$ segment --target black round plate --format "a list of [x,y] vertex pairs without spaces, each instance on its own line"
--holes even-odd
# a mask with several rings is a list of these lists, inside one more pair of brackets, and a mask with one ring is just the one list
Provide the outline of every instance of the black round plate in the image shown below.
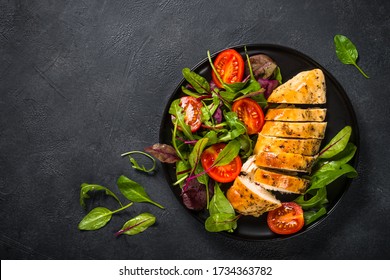
[[[327,94],[327,126],[325,138],[322,142],[323,146],[330,141],[344,126],[349,125],[352,127],[352,134],[350,140],[358,146],[359,144],[359,135],[358,126],[353,108],[349,99],[344,90],[334,77],[323,67],[307,56],[293,49],[277,45],[261,44],[256,44],[252,45],[246,45],[247,52],[250,56],[255,54],[262,53],[267,55],[274,59],[280,68],[284,82],[302,71],[319,68],[324,72],[326,82]],[[299,233],[289,236],[283,236],[277,235],[270,231],[266,222],[266,214],[258,218],[246,216],[241,217],[238,222],[238,226],[234,233],[222,233],[230,237],[247,240],[252,240],[283,239],[301,234],[313,228],[325,219],[330,214],[350,185],[351,179],[342,177],[337,180],[328,186],[328,196],[329,204],[327,208],[328,213],[316,222],[302,229]],[[184,78],[175,90],[166,106],[160,129],[160,143],[171,144],[171,137],[172,125],[171,118],[168,112],[171,102],[181,95],[181,86],[186,84]],[[166,176],[167,181],[175,195],[186,210],[203,224],[208,214],[204,212],[196,212],[189,210],[182,204],[180,194],[180,188],[172,185],[176,180],[174,164],[163,164],[163,168]],[[211,81],[211,68],[206,57],[198,65],[191,69]],[[244,56],[245,52],[244,46],[232,47]],[[356,154],[351,164],[356,167],[358,154]],[[220,51],[212,55],[214,58]]]

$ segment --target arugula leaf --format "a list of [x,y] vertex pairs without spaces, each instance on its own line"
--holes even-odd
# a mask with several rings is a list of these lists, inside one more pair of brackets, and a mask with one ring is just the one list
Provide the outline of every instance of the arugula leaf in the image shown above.
[[240,142],[235,140],[233,140],[228,143],[218,155],[213,164],[212,163],[212,167],[223,166],[228,164],[232,161],[233,161],[235,157],[239,154],[240,146]]
[[193,87],[198,93],[210,93],[210,86],[207,80],[203,77],[193,72],[188,68],[184,68],[182,71],[182,73],[184,77]]
[[332,157],[341,152],[346,146],[348,142],[352,132],[352,130],[351,126],[345,126],[343,129],[338,132],[334,138],[332,138],[330,142],[320,151],[318,159],[327,159]]
[[147,202],[152,204],[162,209],[164,209],[164,207],[156,202],[150,199],[150,198],[142,186],[136,182],[128,178],[123,175],[122,175],[118,178],[117,183],[118,187],[121,193],[129,200],[135,202]]
[[244,124],[240,121],[236,113],[231,111],[231,112],[224,113],[224,116],[227,123],[230,129],[231,130],[227,130],[224,134],[219,137],[219,142],[226,142],[234,139],[241,135],[246,133],[246,128]]
[[336,50],[336,54],[338,58],[343,64],[347,64],[354,65],[366,79],[370,77],[358,66],[356,62],[358,58],[358,52],[355,45],[346,36],[342,35],[335,35],[334,38],[334,42]]
[[220,102],[218,96],[214,95],[212,98],[212,102],[210,105],[206,105],[202,100],[203,105],[201,108],[201,113],[202,111],[201,117],[202,123],[205,123],[211,119],[212,120],[213,115],[218,108]]
[[211,130],[207,132],[204,136],[204,138],[208,138],[209,139],[208,141],[208,145],[212,145],[219,142],[218,135],[216,131]]
[[173,115],[176,119],[175,122],[177,122],[177,125],[180,126],[181,129],[186,137],[190,140],[194,140],[194,137],[191,131],[190,126],[185,123],[185,119],[183,109],[180,105],[180,99],[177,99],[172,102],[172,103],[169,110],[169,114]]
[[183,86],[182,85],[181,89],[184,94],[197,98],[201,96],[201,94],[196,93],[187,88]]
[[[120,155],[123,156],[121,157],[128,156],[132,167],[133,168],[140,171],[147,173],[153,172],[155,170],[156,166],[156,162],[154,158],[150,155],[144,152],[140,151],[129,151],[131,152],[127,152]],[[141,166],[136,160],[136,159],[131,156],[133,154],[140,154],[144,156],[149,158],[153,163],[153,165],[152,167],[148,169],[143,165]],[[153,152],[156,150],[149,149]],[[164,145],[162,144],[154,144],[157,145]],[[173,152],[175,152],[173,148],[171,147],[173,150]],[[148,150],[148,148],[145,148],[145,150]]]
[[131,235],[135,235],[144,231],[155,223],[156,219],[157,218],[153,215],[149,213],[142,213],[126,222],[123,226],[122,229],[118,231],[115,235],[118,236],[122,234]]
[[321,207],[318,211],[313,210],[309,211],[305,211],[304,214],[304,218],[305,224],[306,226],[312,223],[317,220],[321,217],[327,213],[326,209],[325,207]]
[[84,208],[86,208],[85,199],[91,198],[90,197],[88,193],[91,191],[104,191],[106,195],[108,195],[112,197],[119,203],[121,207],[123,206],[121,202],[117,196],[111,191],[107,188],[103,186],[95,184],[93,184],[83,183],[82,185],[81,183],[80,196],[80,205]]

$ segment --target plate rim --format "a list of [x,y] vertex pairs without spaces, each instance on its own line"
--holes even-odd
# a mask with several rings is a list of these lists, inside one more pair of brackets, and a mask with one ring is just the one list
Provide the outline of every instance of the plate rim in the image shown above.
[[[345,90],[335,77],[324,67],[319,63],[306,54],[293,48],[277,44],[261,43],[252,43],[250,44],[243,44],[235,45],[221,49],[210,54],[210,57],[213,58],[222,51],[229,49],[235,49],[235,50],[244,48],[251,49],[269,49],[291,53],[314,65],[322,70],[327,78],[331,80],[333,85],[336,87],[338,94],[348,106],[347,106],[352,122],[350,125],[354,128],[354,143],[357,148],[356,152],[351,162],[353,167],[357,170],[359,161],[360,131],[355,111],[351,101]],[[353,181],[352,177],[346,179],[345,188],[339,198],[324,216],[311,224],[303,231],[290,235],[277,235],[276,237],[264,238],[250,238],[226,232],[218,232],[219,235],[222,235],[232,239],[251,242],[263,242],[287,240],[300,236],[310,231],[326,220],[335,210],[341,202],[343,198],[348,191]],[[185,80],[186,79],[182,78],[170,95],[165,106],[160,124],[159,135],[159,142],[162,143],[164,132],[165,117],[168,113],[169,109],[168,105],[172,103]],[[203,225],[204,225],[204,220],[185,206],[173,190],[173,186],[170,184],[171,178],[168,173],[168,169],[171,168],[172,164],[162,163],[165,180],[174,196],[175,196],[181,206],[193,217]],[[207,57],[201,60],[189,69],[193,71],[200,67],[205,63],[209,61]]]

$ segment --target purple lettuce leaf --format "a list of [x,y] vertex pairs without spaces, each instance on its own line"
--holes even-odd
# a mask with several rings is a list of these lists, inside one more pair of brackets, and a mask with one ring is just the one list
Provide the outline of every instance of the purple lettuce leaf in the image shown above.
[[167,163],[174,163],[180,160],[180,159],[175,150],[172,146],[165,144],[157,143],[153,145],[144,149],[147,152],[162,162]]

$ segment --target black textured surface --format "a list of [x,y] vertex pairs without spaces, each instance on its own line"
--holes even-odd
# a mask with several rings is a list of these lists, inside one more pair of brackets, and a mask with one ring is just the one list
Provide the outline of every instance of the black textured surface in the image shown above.
[[[390,139],[389,117],[390,35],[390,2],[383,0],[369,1],[204,1],[165,1],[0,1],[0,255],[2,259],[301,259],[381,259],[390,257],[390,222],[387,214],[390,196],[388,162],[390,155],[387,145]],[[128,150],[141,149],[158,141],[158,130],[166,102],[181,79],[181,68],[192,66],[205,57],[207,49],[215,51],[235,44],[266,43],[284,45],[305,53],[329,70],[342,85],[351,100],[358,118],[361,139],[358,171],[360,175],[354,182],[336,210],[320,225],[306,234],[291,239],[275,242],[244,242],[205,232],[198,222],[183,210],[169,188],[161,171],[151,177],[130,170],[127,160],[120,158],[120,154]],[[85,213],[78,203],[81,182],[93,182],[108,186],[118,194],[114,181],[123,173],[144,185],[151,197],[167,207],[165,211],[146,204],[139,204],[114,217],[106,227],[96,232],[79,232],[76,226]],[[346,35],[356,44],[360,54],[359,64],[372,78],[366,79],[352,66],[343,65],[336,58],[333,45],[333,36],[338,33]],[[149,211],[157,215],[157,225],[138,236],[117,238],[112,235],[128,218],[144,211]],[[92,205],[103,203],[113,209],[118,206],[111,200],[96,196]]]

